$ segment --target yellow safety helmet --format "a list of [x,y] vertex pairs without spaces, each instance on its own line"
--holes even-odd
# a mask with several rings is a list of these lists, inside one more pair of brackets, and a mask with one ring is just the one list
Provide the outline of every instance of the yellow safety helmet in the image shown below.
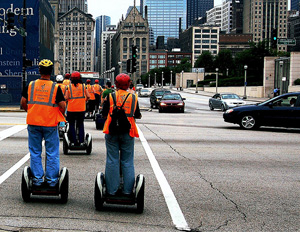
[[39,66],[45,67],[49,67],[54,65],[53,64],[52,61],[47,59],[43,59],[43,60],[39,62]]

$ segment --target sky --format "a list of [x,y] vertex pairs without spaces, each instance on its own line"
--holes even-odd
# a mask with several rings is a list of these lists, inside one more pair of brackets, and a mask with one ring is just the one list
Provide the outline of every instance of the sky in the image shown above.
[[[111,17],[111,24],[113,25],[117,25],[121,18],[123,13],[124,17],[125,17],[129,6],[133,6],[134,4],[134,0],[88,0],[88,13],[92,14],[94,19],[95,18],[101,15],[106,15]],[[217,5],[221,4],[222,0],[215,0],[215,5]],[[136,0],[136,6],[140,6],[140,0]]]

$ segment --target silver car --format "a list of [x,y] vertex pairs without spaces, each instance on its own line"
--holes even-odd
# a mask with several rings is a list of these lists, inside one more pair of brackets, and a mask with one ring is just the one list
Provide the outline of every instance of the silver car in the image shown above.
[[233,93],[218,93],[213,96],[213,97],[209,99],[209,106],[210,110],[219,109],[223,110],[221,111],[226,111],[227,109],[232,108],[239,106],[245,105],[247,103],[237,95]]

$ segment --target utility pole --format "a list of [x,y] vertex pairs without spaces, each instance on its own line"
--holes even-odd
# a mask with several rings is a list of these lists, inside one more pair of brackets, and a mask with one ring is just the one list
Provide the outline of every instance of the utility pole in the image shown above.
[[[135,34],[135,17],[136,15],[135,11],[136,5],[136,1],[134,0],[133,16],[133,33],[132,44],[133,42],[132,46],[133,44],[132,49],[132,55],[133,53],[133,48],[136,47]],[[135,87],[137,83],[136,77],[136,73],[132,71],[133,83]]]

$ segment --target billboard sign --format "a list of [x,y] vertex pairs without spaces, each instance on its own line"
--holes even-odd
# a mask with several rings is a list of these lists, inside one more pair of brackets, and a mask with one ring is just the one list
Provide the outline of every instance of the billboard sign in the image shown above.
[[[26,58],[32,60],[34,66],[27,68],[27,74],[38,74],[38,61],[40,49],[39,46],[39,0],[26,0],[26,8],[23,7],[23,0],[13,0],[9,1],[0,1],[0,18],[7,20],[7,13],[12,11],[15,15],[14,25],[18,28],[23,28],[23,15],[25,14],[27,19],[26,28],[27,35],[26,37]],[[5,23],[0,21],[0,76],[22,76],[23,56],[23,38],[21,34],[14,29],[10,30],[11,31],[7,30]]]

